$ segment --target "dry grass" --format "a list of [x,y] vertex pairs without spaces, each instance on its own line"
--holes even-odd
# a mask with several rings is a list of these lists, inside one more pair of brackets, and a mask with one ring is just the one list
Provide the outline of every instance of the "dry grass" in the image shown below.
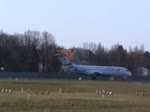
[[[137,97],[136,92],[141,92],[139,91],[145,92],[149,91],[150,84],[148,83],[130,83],[126,82],[98,81],[88,81],[66,80],[27,80],[29,81],[21,80],[0,80],[0,89],[12,89],[13,91],[12,93],[4,92],[0,92],[0,110],[3,112],[61,112],[115,112],[125,112],[129,111],[136,112],[149,112],[150,108],[150,96],[138,96]],[[104,95],[104,97],[101,96],[103,95],[97,94],[95,93],[96,89],[100,89],[109,90],[113,91],[114,95]],[[61,88],[66,91],[69,90],[73,90],[76,92],[74,93],[68,93],[66,92],[61,94],[58,92],[60,87]],[[37,94],[34,92],[35,90],[42,91],[50,91],[50,94]],[[30,101],[27,100],[27,91],[28,87],[31,91],[30,92]],[[20,88],[24,88],[24,92],[22,93]]]

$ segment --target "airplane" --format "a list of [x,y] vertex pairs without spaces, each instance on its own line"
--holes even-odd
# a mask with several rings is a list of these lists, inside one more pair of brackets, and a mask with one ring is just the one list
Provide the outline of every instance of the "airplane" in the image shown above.
[[127,68],[123,67],[106,66],[102,66],[88,65],[80,65],[72,63],[71,63],[69,59],[66,55],[62,54],[57,54],[54,56],[57,56],[61,62],[62,66],[61,64],[61,68],[62,68],[64,72],[71,73],[78,73],[84,75],[90,76],[92,80],[93,79],[96,79],[97,76],[109,77],[118,76],[126,78],[127,77],[132,76],[132,74]]

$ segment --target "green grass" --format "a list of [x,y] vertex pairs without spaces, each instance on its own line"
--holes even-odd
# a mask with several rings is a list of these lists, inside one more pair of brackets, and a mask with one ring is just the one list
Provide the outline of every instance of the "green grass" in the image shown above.
[[[26,80],[28,81],[22,80],[0,80],[0,89],[12,89],[13,91],[12,93],[0,92],[0,111],[3,112],[61,112],[115,112],[129,112],[127,111],[136,112],[149,112],[150,108],[150,96],[141,96],[143,95],[138,96],[134,93],[138,92],[143,91],[141,92],[146,92],[150,91],[150,83],[146,83],[126,82],[104,81],[92,81],[84,80],[80,81],[76,80]],[[98,94],[95,93],[96,89],[102,89],[106,90],[113,91],[114,95],[105,95],[103,98],[102,95]],[[76,92],[74,93],[66,93],[68,92],[62,93],[63,94],[58,93],[59,88],[62,88],[64,90],[73,90]],[[34,92],[35,90],[44,91],[50,91],[50,95],[42,94],[37,94]],[[31,90],[30,95],[30,99],[28,102],[27,95],[27,91],[28,87]],[[24,88],[24,92],[22,94],[21,92],[21,88]]]

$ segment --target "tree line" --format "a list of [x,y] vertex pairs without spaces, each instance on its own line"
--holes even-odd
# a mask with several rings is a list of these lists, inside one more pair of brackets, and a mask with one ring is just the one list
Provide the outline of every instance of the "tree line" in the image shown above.
[[[66,49],[62,46],[60,46],[56,44],[56,40],[54,36],[51,33],[47,32],[32,31],[28,30],[30,31],[26,31],[22,34],[9,34],[2,31],[0,33],[0,64],[1,70],[11,72],[38,72],[39,70],[39,66],[41,63],[42,71],[40,72],[58,72],[60,67],[60,63],[58,59],[53,54],[58,52],[56,51],[60,49]],[[150,68],[150,54],[148,51],[144,52],[144,47],[142,44],[140,47],[136,46],[134,48],[130,47],[129,50],[124,49],[123,45],[117,44],[108,49],[101,45],[101,43],[97,44],[93,43],[85,43],[84,42],[83,47],[77,48],[72,48],[77,50],[80,56],[80,58],[87,61],[87,64],[99,65],[112,66],[120,66],[127,67],[131,72],[136,74],[138,70],[137,68],[140,66],[144,66],[148,68]],[[92,53],[90,53],[86,54],[88,50]]]
[[[3,32],[1,30],[0,37],[0,67],[5,69],[3,70],[5,71],[12,72],[10,71],[17,72],[37,72],[39,67],[39,64],[42,63],[43,72],[52,72],[52,67],[48,66],[51,60],[49,58],[49,53],[55,49],[59,49],[55,41],[55,37],[51,34],[47,32],[43,32],[41,33],[37,31],[29,31],[31,30],[24,32],[24,34],[15,34],[11,35]],[[47,69],[50,68],[51,68],[51,69]]]
[[[135,46],[134,48],[130,47],[129,46],[129,50],[125,49],[122,45],[118,44],[114,45],[109,49],[108,49],[101,45],[101,43],[97,44],[93,43],[84,43],[82,48],[77,48],[77,51],[78,49],[80,55],[85,57],[82,59],[86,59],[87,60],[87,64],[101,65],[106,66],[120,66],[128,68],[133,74],[137,74],[139,71],[138,67],[143,67],[150,68],[150,54],[147,50],[145,53],[144,49],[144,45],[139,46],[141,47]],[[85,52],[87,51],[93,51],[91,52],[95,55],[90,55],[91,53],[89,52],[88,54]],[[89,55],[88,57],[88,58],[85,56]],[[85,48],[87,50],[85,51]]]

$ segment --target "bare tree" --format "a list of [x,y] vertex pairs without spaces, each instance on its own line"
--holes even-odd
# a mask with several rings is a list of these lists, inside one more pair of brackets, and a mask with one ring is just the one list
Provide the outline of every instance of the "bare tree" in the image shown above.
[[52,69],[52,68],[49,64],[51,60],[52,62],[53,54],[53,53],[56,47],[55,39],[53,35],[47,32],[43,32],[41,38],[41,48],[40,46],[41,50],[41,55],[40,53],[42,63],[43,65],[43,72],[44,72],[48,71]]

